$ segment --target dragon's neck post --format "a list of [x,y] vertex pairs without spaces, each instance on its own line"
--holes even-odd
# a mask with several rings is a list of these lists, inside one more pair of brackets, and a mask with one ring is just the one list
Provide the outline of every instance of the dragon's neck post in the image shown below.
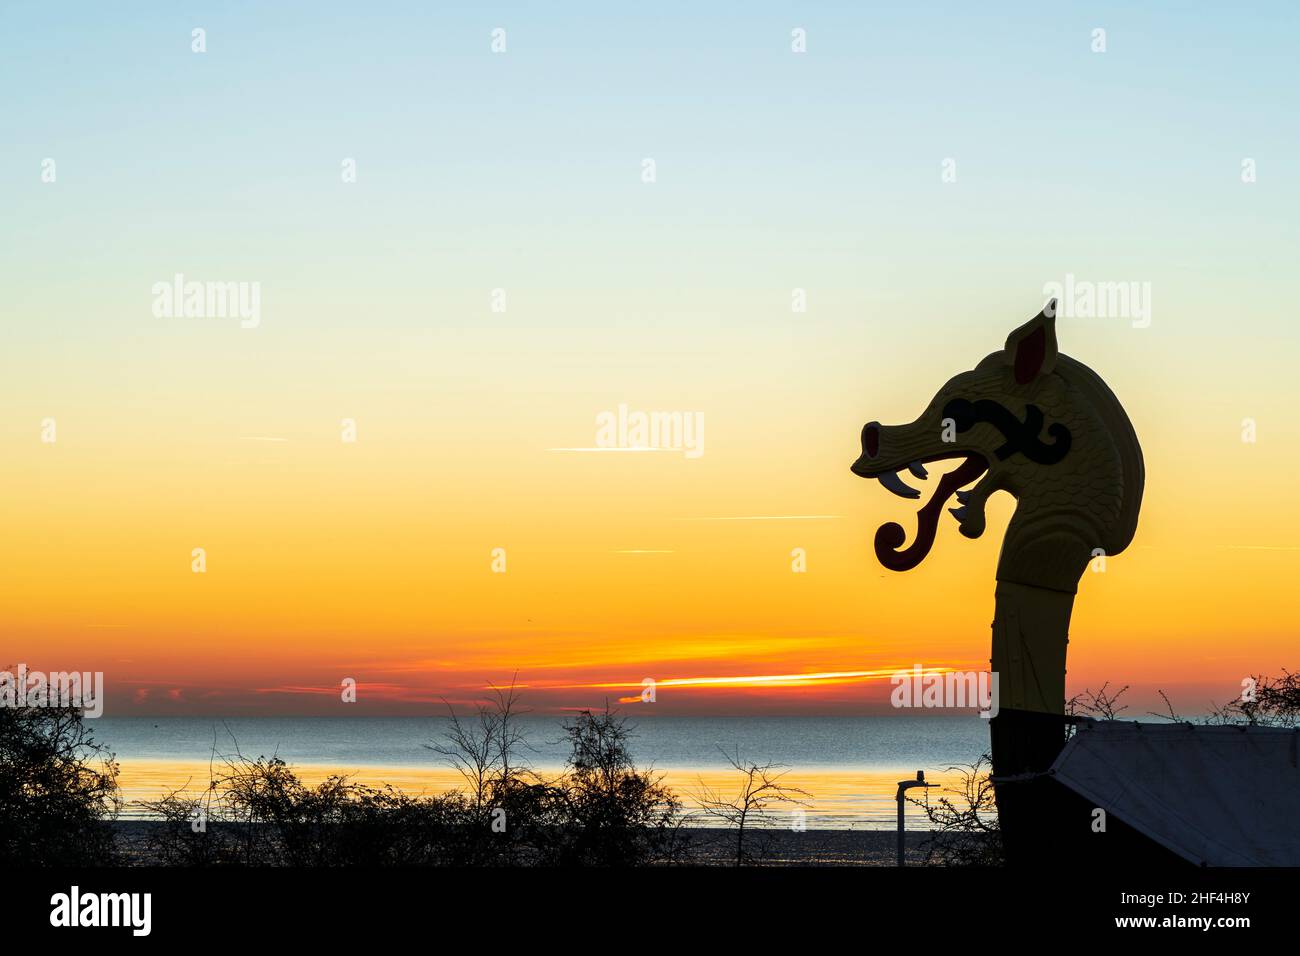
[[1065,708],[1066,653],[1070,621],[1077,586],[1091,558],[1095,532],[1074,512],[1044,500],[1044,496],[1026,491],[1008,528],[998,562],[991,664],[992,670],[999,675],[1000,706],[1011,710],[1061,715]]
[[999,708],[1063,715],[1065,702],[1066,653],[1069,625],[1074,599],[1074,594],[1052,589],[1009,582],[999,582],[995,592],[995,612],[992,628],[991,670],[999,675]]
[[1054,851],[1052,842],[1044,837],[1060,824],[1058,806],[1045,776],[1065,743],[1065,687],[1068,632],[1075,594],[1057,589],[999,580],[996,587],[990,667],[998,676],[999,710],[990,722],[990,750],[1002,841],[1008,862],[1023,865],[1050,862]]

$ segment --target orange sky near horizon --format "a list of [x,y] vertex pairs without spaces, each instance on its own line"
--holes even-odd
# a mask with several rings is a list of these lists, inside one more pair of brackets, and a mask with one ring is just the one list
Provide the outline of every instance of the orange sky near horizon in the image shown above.
[[[892,518],[911,528],[915,506],[849,474],[858,428],[873,403],[800,424],[770,398],[750,410],[793,446],[789,455],[771,455],[746,423],[723,412],[706,416],[718,446],[694,461],[677,455],[564,455],[502,410],[500,443],[470,441],[442,460],[376,413],[355,445],[341,444],[325,423],[281,422],[278,442],[241,441],[239,424],[212,424],[201,442],[180,414],[147,437],[92,415],[88,423],[64,416],[56,445],[16,442],[7,519],[4,658],[40,669],[104,670],[112,713],[418,713],[481,699],[489,682],[519,681],[529,706],[546,712],[632,698],[645,677],[661,680],[656,713],[842,713],[884,710],[890,683],[881,674],[819,679],[791,687],[760,681],[673,686],[674,679],[986,667],[997,549],[1013,502],[995,497],[985,537],[968,542],[946,518],[931,556],[915,571],[897,575],[876,565],[869,543],[876,526]],[[1272,508],[1266,488],[1188,526],[1190,490],[1171,466],[1184,453],[1142,407],[1129,403],[1148,454],[1148,489],[1139,533],[1130,549],[1081,581],[1070,638],[1070,687],[1129,684],[1145,706],[1162,687],[1189,713],[1232,697],[1243,676],[1292,664],[1292,631],[1295,519]],[[1220,475],[1249,469],[1263,487],[1270,479],[1247,459],[1275,456],[1274,445],[1243,446],[1227,433]],[[906,389],[918,409],[935,375],[919,375]],[[360,684],[358,704],[341,704],[339,683],[350,676]],[[206,548],[207,572],[191,572],[192,547]],[[492,548],[506,549],[506,573],[492,571]],[[793,548],[805,549],[807,572],[791,571]]]

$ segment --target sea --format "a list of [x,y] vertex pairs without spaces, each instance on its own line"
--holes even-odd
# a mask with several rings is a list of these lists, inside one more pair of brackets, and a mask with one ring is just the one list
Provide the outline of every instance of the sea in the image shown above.
[[[796,802],[773,807],[769,818],[773,825],[800,824],[810,829],[883,829],[896,827],[898,782],[923,772],[931,787],[928,798],[953,797],[963,788],[962,771],[989,750],[988,722],[975,714],[957,715],[828,717],[796,716],[695,717],[669,716],[633,720],[632,755],[639,768],[655,770],[680,797],[693,825],[711,825],[699,808],[704,795],[735,796],[741,791],[742,777],[728,762],[772,764],[783,785],[802,791]],[[438,717],[105,717],[89,722],[96,739],[114,753],[120,765],[125,817],[148,818],[144,803],[174,791],[201,791],[229,757],[277,756],[293,766],[306,783],[315,783],[332,774],[345,774],[366,785],[391,785],[412,793],[434,794],[463,785],[455,770],[431,746],[443,740],[448,720]],[[568,751],[563,730],[564,717],[532,714],[519,718],[526,743],[519,756],[541,776],[562,772]],[[918,807],[908,807],[908,829],[926,829],[928,819]]]

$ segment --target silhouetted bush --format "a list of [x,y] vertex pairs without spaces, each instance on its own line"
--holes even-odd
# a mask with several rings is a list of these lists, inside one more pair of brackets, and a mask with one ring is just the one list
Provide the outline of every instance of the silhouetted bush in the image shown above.
[[571,748],[564,774],[550,786],[548,795],[555,832],[540,848],[540,862],[553,865],[611,866],[676,862],[684,850],[680,802],[658,775],[637,769],[628,747],[633,734],[625,719],[606,708],[602,713],[584,711],[563,727]]
[[784,766],[770,762],[762,764],[742,759],[738,750],[732,755],[723,750],[723,755],[738,776],[738,788],[735,796],[726,796],[701,784],[701,792],[697,798],[703,815],[720,823],[729,831],[728,838],[731,847],[727,854],[735,866],[753,865],[765,862],[773,850],[773,813],[782,808],[796,809],[807,805],[808,792],[781,782],[789,771]]
[[315,786],[305,785],[290,766],[278,758],[227,757],[202,794],[176,792],[143,805],[162,822],[151,830],[147,841],[152,860],[165,865],[324,866],[442,865],[459,866],[552,865],[638,865],[674,861],[681,850],[679,803],[657,777],[636,768],[626,745],[632,733],[615,713],[583,713],[564,727],[573,748],[564,774],[547,781],[516,760],[523,736],[516,734],[511,692],[468,722],[453,717],[446,743],[434,748],[462,770],[468,790],[420,798],[389,788],[365,787],[344,776],[331,776]]
[[996,805],[994,785],[991,778],[991,757],[987,752],[970,765],[953,766],[946,769],[959,775],[960,785],[955,788],[945,788],[931,801],[929,790],[925,790],[923,798],[905,797],[908,801],[921,808],[930,822],[932,830],[922,845],[926,862],[947,866],[1001,866],[1006,862]]
[[547,779],[529,767],[524,751],[530,749],[520,728],[517,694],[512,686],[494,690],[494,699],[479,708],[472,718],[461,719],[452,711],[444,741],[430,747],[460,772],[466,786],[463,796],[465,826],[457,831],[466,841],[460,852],[466,862],[481,865],[638,865],[674,862],[682,852],[680,803],[657,775],[637,769],[630,752],[631,730],[624,719],[608,709],[599,713],[584,711],[563,726],[570,751],[563,774]]
[[0,707],[0,865],[95,865],[113,862],[113,820],[121,806],[117,780],[119,769],[112,753],[95,742],[79,708],[31,707]]
[[1290,672],[1283,669],[1283,677],[1275,678],[1259,675],[1252,676],[1249,690],[1243,687],[1243,694],[1234,700],[1214,709],[1208,722],[1218,724],[1241,724],[1293,728],[1300,722],[1300,674]]
[[373,788],[355,784],[346,776],[331,776],[314,787],[304,784],[287,764],[277,757],[252,759],[241,757],[227,758],[223,773],[212,780],[203,796],[185,796],[178,792],[144,805],[164,822],[150,833],[149,845],[158,863],[175,865],[330,866],[359,865],[442,865],[472,862],[459,833],[468,810],[459,793],[440,797],[412,797],[391,788]]

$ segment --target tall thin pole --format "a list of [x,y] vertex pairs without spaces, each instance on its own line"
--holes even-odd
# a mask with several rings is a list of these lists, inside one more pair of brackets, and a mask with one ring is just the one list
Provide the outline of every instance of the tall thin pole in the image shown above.
[[928,788],[936,785],[925,782],[924,771],[917,771],[915,780],[898,781],[896,799],[898,804],[897,823],[897,864],[900,868],[905,865],[905,829],[904,810],[905,792],[914,787]]

